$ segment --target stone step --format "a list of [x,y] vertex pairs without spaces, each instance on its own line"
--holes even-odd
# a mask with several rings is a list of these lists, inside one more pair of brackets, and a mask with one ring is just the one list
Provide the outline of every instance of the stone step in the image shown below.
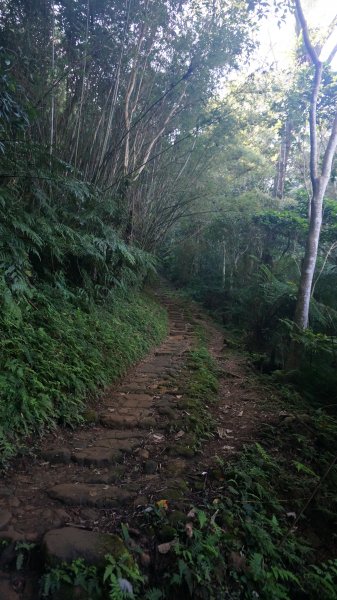
[[119,429],[118,428],[122,427],[129,428],[150,428],[154,426],[156,422],[154,418],[146,416],[134,415],[127,414],[113,413],[108,412],[99,414],[100,422],[106,427]]
[[122,453],[118,448],[114,448],[101,446],[93,446],[81,450],[75,451],[72,455],[72,460],[77,463],[86,466],[105,467],[122,458]]
[[67,483],[59,484],[47,490],[47,493],[51,498],[59,501],[66,505],[73,506],[89,506],[101,508],[113,508],[128,502],[135,496],[135,493],[123,488],[112,485],[102,484],[89,484],[81,483],[77,484]]

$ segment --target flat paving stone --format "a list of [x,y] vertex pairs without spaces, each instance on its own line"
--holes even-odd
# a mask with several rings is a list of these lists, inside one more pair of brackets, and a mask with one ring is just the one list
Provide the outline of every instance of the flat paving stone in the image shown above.
[[133,416],[128,414],[110,413],[102,413],[100,416],[100,420],[103,425],[107,427],[114,428],[124,427],[129,428],[139,427],[142,428],[153,427],[156,423],[155,419],[147,417]]
[[59,484],[46,491],[50,497],[70,506],[86,506],[112,508],[123,504],[131,500],[135,494],[127,490],[116,486],[104,484],[87,484],[83,483],[77,484],[66,483],[64,484]]

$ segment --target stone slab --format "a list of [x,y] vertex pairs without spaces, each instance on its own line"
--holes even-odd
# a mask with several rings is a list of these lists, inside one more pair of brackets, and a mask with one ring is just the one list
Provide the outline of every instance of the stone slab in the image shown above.
[[52,498],[60,501],[69,506],[79,506],[83,505],[88,506],[110,508],[122,505],[133,498],[134,494],[127,490],[116,486],[101,484],[75,484],[67,483],[57,485],[47,491],[48,495]]

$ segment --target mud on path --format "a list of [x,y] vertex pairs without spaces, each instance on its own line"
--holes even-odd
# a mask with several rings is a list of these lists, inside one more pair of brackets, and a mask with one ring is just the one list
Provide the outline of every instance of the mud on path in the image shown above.
[[[195,304],[187,305],[161,289],[160,300],[167,309],[169,317],[169,332],[167,338],[117,384],[106,390],[100,401],[99,406],[88,412],[89,425],[72,431],[60,429],[46,437],[35,456],[15,460],[0,484],[0,541],[11,542],[0,558],[0,600],[37,600],[31,584],[6,571],[6,565],[11,564],[14,544],[22,540],[47,547],[48,552],[66,558],[73,552],[72,558],[76,558],[76,540],[68,539],[82,531],[114,533],[121,522],[132,524],[132,519],[150,504],[164,498],[182,508],[198,502],[198,496],[202,496],[215,455],[225,459],[256,435],[257,426],[269,418],[265,409],[268,392],[256,385],[256,380],[244,357],[225,347],[223,333]],[[216,422],[215,435],[197,452],[182,443],[187,433],[176,427],[184,407],[184,393],[179,384],[181,372],[186,378],[186,362],[189,351],[197,344],[195,325],[201,326],[206,330],[210,351],[218,363],[220,376],[220,386],[217,405],[209,410]],[[55,547],[55,530],[59,530]]]

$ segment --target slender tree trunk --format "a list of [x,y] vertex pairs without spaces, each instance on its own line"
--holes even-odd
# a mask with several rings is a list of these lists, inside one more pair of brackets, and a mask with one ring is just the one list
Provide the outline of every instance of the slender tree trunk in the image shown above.
[[[324,196],[331,175],[332,165],[337,145],[337,111],[333,122],[327,146],[323,155],[322,165],[320,168],[317,128],[317,109],[318,99],[321,88],[323,65],[311,40],[306,20],[304,16],[300,0],[295,0],[297,15],[302,31],[304,43],[310,60],[314,67],[314,76],[311,95],[309,116],[310,136],[310,175],[312,187],[312,196],[310,210],[309,229],[301,272],[294,322],[301,329],[306,329],[309,324],[309,312],[313,280],[317,259],[318,247],[322,222]],[[287,369],[299,368],[301,359],[301,348],[299,344],[293,341],[288,358]],[[326,62],[330,63],[337,51],[336,45]]]
[[317,186],[317,190],[314,191],[311,202],[311,215],[304,257],[301,270],[301,275],[298,293],[297,303],[294,320],[297,325],[303,329],[308,328],[310,302],[311,296],[312,283],[316,265],[319,241],[322,222],[322,217],[323,201],[327,183],[320,180]]

